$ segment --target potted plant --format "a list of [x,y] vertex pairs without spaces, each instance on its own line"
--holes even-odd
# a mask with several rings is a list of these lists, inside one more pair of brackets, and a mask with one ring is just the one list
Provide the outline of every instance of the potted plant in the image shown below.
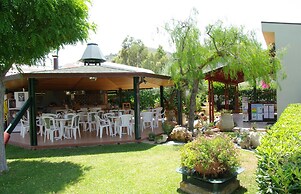
[[[181,151],[181,168],[177,171],[183,174],[183,180],[181,183],[181,189],[190,194],[189,190],[190,186],[198,187],[200,193],[207,192],[219,192],[223,193],[225,189],[230,193],[236,189],[239,185],[239,181],[236,179],[238,174],[241,170],[238,171],[239,168],[238,151],[233,143],[230,138],[223,134],[217,133],[217,134],[210,136],[203,135],[199,136],[194,140],[184,145]],[[229,189],[227,184],[231,185]],[[191,190],[195,190],[195,188]]]
[[220,125],[219,127],[221,131],[232,131],[234,127],[234,121],[233,116],[229,110],[222,110],[221,113],[220,121]]
[[164,122],[163,124],[162,122],[162,127],[163,133],[169,136],[172,131],[174,127],[174,125],[172,123],[168,122]]
[[156,136],[155,133],[151,132],[148,134],[148,140],[150,141],[154,141]]
[[167,141],[168,137],[166,134],[163,134],[156,136],[154,141],[156,141],[154,142],[158,144],[165,143]]

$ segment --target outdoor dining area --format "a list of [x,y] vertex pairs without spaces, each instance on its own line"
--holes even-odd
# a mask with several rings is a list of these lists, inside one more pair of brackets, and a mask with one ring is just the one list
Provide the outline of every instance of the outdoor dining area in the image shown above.
[[[6,90],[13,94],[15,102],[15,106],[9,107],[9,115],[13,115],[7,124],[5,135],[8,136],[9,143],[32,149],[75,146],[80,146],[99,145],[111,143],[138,142],[147,138],[150,132],[158,134],[162,133],[162,124],[164,121],[164,108],[163,95],[164,87],[169,87],[175,85],[169,76],[156,74],[150,70],[106,61],[97,44],[93,43],[89,43],[80,61],[70,67],[64,68],[58,68],[58,59],[54,57],[54,70],[37,71],[6,76],[4,83]],[[154,107],[141,107],[139,94],[141,90],[148,90],[158,88],[160,91],[160,102]]]
[[[134,95],[136,90],[129,88],[124,88],[124,92],[119,88],[117,92],[108,91],[107,88],[99,88],[99,85],[93,81],[95,89],[90,85],[87,84],[86,88],[91,88],[88,90],[82,90],[85,88],[80,88],[76,89],[75,86],[70,86],[67,82],[74,82],[74,77],[62,80],[62,78],[52,79],[39,78],[36,84],[36,93],[34,94],[35,102],[32,106],[34,106],[35,114],[34,112],[35,132],[31,131],[30,126],[31,119],[30,106],[25,112],[16,128],[11,134],[9,143],[32,149],[61,147],[70,146],[77,146],[100,145],[114,143],[136,142],[147,138],[149,133],[161,134],[163,132],[161,127],[164,120],[164,106],[150,107],[140,110],[140,106],[132,102],[123,102],[124,96],[130,94]],[[24,93],[25,98],[22,105],[25,104],[25,100],[31,99],[29,87]],[[60,82],[66,82],[65,86],[59,89],[60,85],[52,86],[51,82],[59,83]],[[32,133],[36,134],[36,145],[31,145],[33,137]],[[12,111],[22,109],[22,106],[15,108],[11,108]],[[132,84],[134,78],[126,78],[132,81],[128,84]],[[89,66],[85,67],[79,67],[79,69],[84,68],[89,69]],[[75,83],[80,86],[80,80]],[[149,85],[152,79],[148,79]],[[25,88],[27,86],[24,85],[20,86]],[[95,70],[95,65],[91,67]],[[138,77],[138,81],[143,78]],[[14,92],[18,94],[23,92]],[[159,86],[162,91],[163,87]],[[18,97],[14,98],[18,101]],[[74,89],[71,92],[70,88]],[[62,69],[61,71],[67,71]]]
[[[80,62],[71,67],[65,68],[58,68],[58,64],[54,62],[54,69],[20,74],[11,75],[6,77],[4,83],[7,90],[15,94],[15,101],[22,100],[19,106],[9,108],[9,115],[17,114],[10,121],[4,133],[9,134],[9,143],[32,149],[46,148],[51,147],[78,146],[99,145],[111,143],[138,142],[147,139],[149,133],[152,132],[158,134],[162,133],[162,122],[164,122],[164,108],[163,95],[164,87],[169,87],[175,85],[169,76],[156,74],[150,70],[146,69],[108,62],[106,62],[102,54],[99,50],[96,44],[88,44]],[[149,90],[147,89],[160,88],[160,95],[159,104],[154,107],[141,108],[140,103],[140,90]],[[15,129],[19,127],[19,131]]]
[[[134,130],[134,111],[131,109],[114,109],[105,111],[98,108],[92,109],[83,108],[75,112],[73,109],[66,110],[60,109],[55,112],[57,113],[43,113],[36,117],[36,123],[38,130],[37,132],[39,145],[38,148],[48,148],[72,146],[79,146],[98,145],[131,142],[135,141]],[[155,108],[151,108],[140,113],[140,118],[141,124],[140,128],[142,139],[147,138],[150,132],[158,134],[162,133],[162,123],[164,123],[164,112],[162,113],[162,107]],[[19,145],[23,147],[27,147],[29,143],[29,123],[26,119],[21,119],[20,132],[13,133],[10,141],[12,144]]]

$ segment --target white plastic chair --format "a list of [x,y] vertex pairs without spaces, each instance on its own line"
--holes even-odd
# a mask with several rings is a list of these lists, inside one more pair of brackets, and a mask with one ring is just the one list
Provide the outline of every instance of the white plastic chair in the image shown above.
[[110,113],[105,113],[102,115],[102,119],[109,119],[110,116],[114,116],[116,115],[112,112],[108,112]]
[[165,121],[165,111],[167,110],[164,110],[163,113],[160,114],[158,118],[159,119],[157,120],[162,122],[162,125]]
[[160,120],[163,124],[164,122],[164,118],[165,110],[162,114],[162,110],[163,108],[161,107],[160,107],[153,109],[153,111],[155,116],[154,117],[154,127],[158,127],[159,126],[159,122]]
[[[125,115],[121,115],[120,117],[119,132],[120,139],[122,136],[122,134],[127,134],[131,136],[132,136],[133,130],[133,125],[131,121],[133,116],[134,115],[128,114],[123,114]],[[123,133],[123,131],[124,127],[127,131],[127,133]]]
[[88,112],[88,108],[80,108],[79,112],[80,111],[85,112]]
[[91,133],[91,131],[96,129],[96,126],[95,115],[98,115],[98,112],[88,112],[87,120],[88,124],[88,129]]
[[106,113],[102,110],[98,110],[100,111],[97,111],[100,118],[103,118],[103,114],[104,114]]
[[97,112],[102,111],[102,108],[96,107],[92,108],[90,108],[90,111],[93,112]]
[[38,132],[40,135],[41,137],[44,133],[44,125],[42,119],[42,117],[37,117],[36,120],[36,126],[40,127],[39,128],[39,132]]
[[26,133],[29,131],[29,121],[25,120],[26,119],[21,119],[21,126],[20,135],[24,138]]
[[[112,112],[108,112],[110,113],[105,113],[102,115],[102,119],[103,119],[109,123],[111,127],[112,128],[116,129],[116,128],[115,123],[112,119],[114,117],[116,117],[114,113]],[[116,131],[115,129],[115,134],[116,132]]]
[[129,110],[129,114],[134,115],[135,113],[135,111],[131,109]]
[[126,109],[128,110],[122,110],[125,112],[122,114],[129,114],[134,115],[134,110],[130,109]]
[[110,132],[110,135],[112,135],[112,128],[110,124],[111,123],[109,123],[105,120],[100,118],[98,115],[95,115],[96,125],[96,129],[97,133],[96,136],[100,135],[99,136],[101,139],[103,134],[103,130],[105,127],[106,131],[107,136]]
[[83,131],[87,131],[87,124],[88,126],[87,117],[87,112],[78,112],[77,115],[79,115],[80,119],[79,121],[79,125],[82,126],[83,130]]
[[64,114],[68,112],[68,110],[64,109],[58,109],[57,111],[56,109],[56,114]]
[[117,109],[112,109],[114,110],[109,110],[110,113],[114,113],[115,116],[119,116],[118,115],[119,110]]
[[76,140],[77,133],[77,131],[79,136],[81,139],[81,135],[79,126],[79,122],[80,118],[79,115],[74,115],[72,118],[70,125],[66,126],[65,125],[65,129],[66,131],[71,130],[71,133],[75,140]]
[[49,113],[43,113],[42,116],[49,116],[55,118],[57,117],[57,114]]
[[72,119],[74,115],[75,117],[76,113],[66,113],[65,115],[64,113],[64,118],[68,119]]
[[153,132],[153,128],[154,126],[153,127],[154,112],[141,112],[142,120],[142,131],[147,127],[151,127],[151,128]]
[[56,124],[55,119],[53,117],[49,116],[42,116],[42,120],[45,128],[44,135],[44,142],[46,141],[46,137],[49,137],[51,141],[52,143],[54,139],[54,134],[55,132],[60,130]]

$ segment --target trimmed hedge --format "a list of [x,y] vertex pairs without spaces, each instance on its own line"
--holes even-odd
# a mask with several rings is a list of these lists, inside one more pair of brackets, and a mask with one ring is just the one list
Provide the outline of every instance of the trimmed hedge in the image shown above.
[[261,144],[257,149],[258,161],[258,165],[256,175],[256,181],[258,184],[259,193],[301,193],[301,104],[290,104],[285,110],[275,125],[268,131],[267,135],[263,137]]

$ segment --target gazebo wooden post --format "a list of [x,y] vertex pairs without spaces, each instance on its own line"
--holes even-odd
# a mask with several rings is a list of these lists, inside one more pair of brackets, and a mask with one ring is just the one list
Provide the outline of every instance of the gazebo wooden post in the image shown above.
[[139,87],[139,77],[135,77],[133,78],[134,98],[134,116],[135,122],[134,126],[135,134],[135,139],[137,140],[141,139],[140,126],[140,104]]
[[122,108],[122,90],[120,87],[118,91],[119,104],[119,108]]
[[239,113],[239,99],[238,88],[238,84],[236,84],[235,87],[235,108],[234,112],[237,113]]
[[225,98],[225,109],[228,110],[229,110],[229,84],[225,83],[225,90],[224,94]]
[[30,134],[30,142],[31,146],[36,146],[38,145],[37,141],[37,137],[36,120],[36,106],[35,89],[36,79],[32,78],[29,78],[29,92],[29,98],[31,98],[31,102],[32,102],[30,107],[29,108],[30,117],[29,115],[30,130],[29,132]]
[[209,120],[210,122],[214,122],[214,95],[213,82],[212,80],[208,80],[208,95],[209,111]]
[[162,108],[161,114],[162,113],[163,113],[165,109],[164,106],[164,87],[162,86],[160,86],[160,105]]

